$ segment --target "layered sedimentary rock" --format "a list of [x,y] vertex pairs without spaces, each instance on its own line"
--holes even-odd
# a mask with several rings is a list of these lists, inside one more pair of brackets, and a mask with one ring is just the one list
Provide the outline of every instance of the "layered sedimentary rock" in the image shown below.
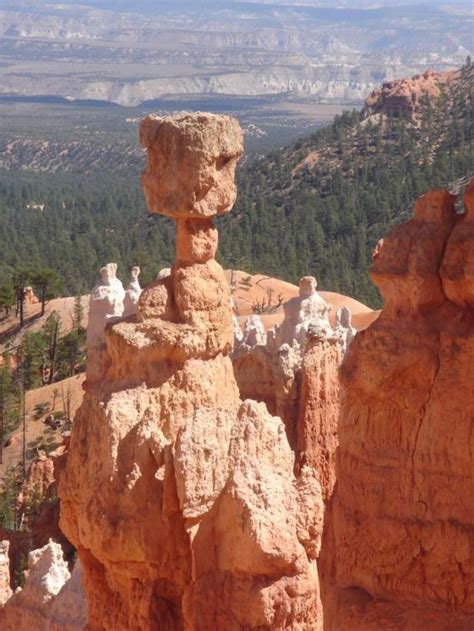
[[137,312],[138,304],[142,291],[139,281],[140,269],[137,265],[132,267],[130,282],[126,291],[117,275],[117,263],[109,263],[100,269],[101,279],[93,289],[90,295],[87,334],[87,343],[88,357],[93,357],[93,361],[88,361],[86,373],[89,381],[97,381],[105,374],[108,364],[108,357],[106,349],[105,330],[108,325],[123,317],[133,316]]
[[349,346],[355,337],[357,330],[352,325],[352,315],[350,309],[345,306],[336,311],[336,321],[335,330],[336,336],[341,340],[342,348],[342,355],[345,356]]
[[88,357],[93,356],[95,361],[88,361],[86,371],[87,378],[91,380],[99,380],[106,370],[108,361],[105,340],[105,328],[108,323],[114,321],[123,315],[125,293],[122,283],[116,276],[117,268],[116,263],[109,263],[100,270],[101,279],[92,290],[89,301],[89,311],[87,333],[87,345]]
[[344,345],[340,338],[318,334],[318,330],[310,327],[307,336],[308,338],[302,360],[299,394],[298,415],[296,421],[296,449],[298,456],[297,462],[299,466],[309,465],[318,471],[324,498],[326,500],[330,499],[336,480],[335,456],[338,444],[337,429],[339,413],[339,379],[338,372],[343,353]]
[[319,478],[312,468],[304,465],[297,479],[294,475],[294,460],[281,419],[270,415],[263,403],[241,402],[229,355],[234,335],[230,292],[222,268],[216,263],[217,233],[211,217],[230,211],[235,199],[234,171],[242,149],[242,135],[236,120],[227,117],[199,114],[162,119],[150,117],[141,125],[141,141],[148,151],[148,163],[142,179],[150,210],[173,217],[177,223],[177,259],[169,274],[163,275],[140,294],[136,315],[105,327],[106,362],[100,354],[90,353],[85,400],[75,419],[66,469],[60,482],[61,524],[78,551],[82,563],[89,610],[90,630],[209,629],[318,630],[322,623],[316,562],[322,529],[323,507]]
[[54,457],[61,454],[64,448],[60,447],[58,451],[48,456],[45,451],[39,450],[36,457],[29,466],[17,499],[17,510],[21,515],[33,501],[37,503],[49,497],[55,481],[54,474]]
[[63,552],[60,545],[51,541],[47,545],[40,549],[29,552],[27,577],[23,588],[17,590],[4,604],[4,608],[0,610],[0,626],[5,631],[16,631],[25,629],[34,629],[40,631],[81,631],[85,626],[87,620],[84,594],[82,589],[80,564],[77,562],[71,575],[63,556]]
[[[380,318],[367,330],[357,335],[341,368],[343,391],[339,428],[338,479],[333,515],[327,519],[334,539],[333,579],[339,588],[360,588],[368,600],[358,611],[359,628],[375,629],[376,609],[391,608],[395,628],[472,629],[474,618],[474,433],[474,392],[473,388],[474,322],[473,262],[474,258],[474,184],[465,191],[465,215],[455,215],[455,198],[445,190],[430,191],[416,202],[413,220],[394,229],[376,249],[371,275],[386,303]],[[343,623],[335,617],[331,628],[339,629]]]
[[51,539],[60,544],[67,558],[73,556],[73,549],[59,528],[59,503],[57,498],[55,472],[57,462],[65,457],[65,445],[62,445],[48,455],[40,449],[35,459],[30,463],[16,500],[16,523],[21,525],[21,529],[5,530],[0,527],[0,540],[4,539],[8,547],[8,555],[11,585],[16,581],[21,574],[24,561],[30,551],[44,547]]

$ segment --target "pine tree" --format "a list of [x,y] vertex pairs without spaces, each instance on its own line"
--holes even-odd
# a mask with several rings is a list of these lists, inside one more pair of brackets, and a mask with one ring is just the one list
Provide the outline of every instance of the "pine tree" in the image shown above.
[[78,332],[80,332],[82,328],[82,322],[84,315],[84,309],[82,305],[82,297],[80,294],[75,297],[74,301],[73,318],[73,328]]
[[60,337],[61,321],[59,315],[53,311],[48,317],[42,331],[45,340],[46,352],[49,364],[46,373],[43,377],[43,381],[46,381],[49,385],[53,382],[57,366],[58,350]]
[[4,309],[6,316],[8,316],[12,307],[14,306],[15,302],[15,291],[13,285],[10,283],[5,283],[0,286],[0,309]]
[[41,315],[44,315],[45,309],[46,301],[58,295],[62,289],[62,281],[58,274],[55,270],[48,268],[40,268],[32,277],[32,281],[34,288],[38,291],[41,303]]

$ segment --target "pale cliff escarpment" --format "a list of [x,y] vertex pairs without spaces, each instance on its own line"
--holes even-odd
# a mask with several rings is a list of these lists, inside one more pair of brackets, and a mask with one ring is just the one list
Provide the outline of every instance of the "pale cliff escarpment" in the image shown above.
[[177,223],[177,259],[170,272],[142,291],[134,314],[120,319],[116,302],[119,292],[109,273],[103,282],[110,289],[97,291],[98,321],[92,323],[85,400],[75,419],[66,468],[59,482],[62,528],[77,548],[84,572],[84,583],[88,604],[88,629],[118,631],[160,629],[210,630],[317,630],[323,628],[317,567],[322,529],[323,501],[317,473],[307,465],[294,477],[294,459],[281,418],[271,416],[263,404],[240,399],[230,357],[234,337],[230,291],[222,269],[215,260],[218,236],[211,218],[230,211],[235,200],[234,171],[242,149],[242,133],[234,118],[196,113],[163,119],[150,117],[141,125],[141,140],[149,154],[142,180],[150,210],[173,217]]
[[385,307],[377,322],[356,337],[341,368],[342,392],[337,463],[337,484],[331,513],[327,514],[327,536],[325,540],[326,576],[339,593],[328,597],[325,612],[329,629],[340,629],[352,619],[354,629],[377,629],[388,623],[394,629],[412,630],[426,628],[435,631],[474,628],[474,396],[473,385],[474,329],[474,186],[472,182],[465,192],[465,215],[456,215],[455,197],[443,190],[429,191],[415,203],[414,219],[394,229],[377,247],[370,275],[384,297]]

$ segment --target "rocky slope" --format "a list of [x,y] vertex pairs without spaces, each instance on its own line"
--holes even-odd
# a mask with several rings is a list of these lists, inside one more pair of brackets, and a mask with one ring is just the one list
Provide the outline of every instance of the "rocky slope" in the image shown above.
[[421,75],[416,75],[409,79],[403,79],[385,83],[370,94],[367,99],[365,109],[367,116],[382,113],[386,114],[403,115],[415,122],[417,122],[422,114],[423,106],[423,100],[435,103],[446,93],[451,83],[460,81],[460,72],[452,71],[441,73],[436,73],[431,70],[428,70]]
[[[82,585],[82,571],[78,562],[71,573],[63,557],[63,552],[59,544],[51,541],[43,547],[29,553],[28,560],[28,577],[23,588],[16,591],[0,608],[0,626],[6,631],[13,631],[21,629],[41,629],[45,631],[83,631],[87,622],[87,614]],[[8,568],[8,560],[0,557],[0,564],[4,563]]]
[[359,629],[373,629],[391,617],[399,623],[392,628],[471,629],[474,621],[474,565],[472,557],[472,534],[474,530],[472,425],[474,408],[471,380],[474,335],[472,278],[474,201],[474,182],[465,193],[465,214],[457,215],[454,208],[455,198],[445,190],[430,191],[415,203],[414,219],[390,232],[375,252],[371,275],[386,301],[380,318],[353,342],[341,371],[343,391],[338,432],[340,444],[337,459],[337,487],[333,500],[333,512],[328,518],[328,561],[332,583],[347,590],[338,594],[339,609],[329,615],[334,629],[343,628],[347,610],[340,604],[352,600],[352,616],[362,616]]
[[[323,131],[282,151],[282,157],[286,166],[290,167],[293,183],[308,180],[308,173],[319,174],[321,178],[321,186],[325,188],[329,183],[326,178],[342,167],[345,175],[351,178],[362,165],[367,169],[377,156],[380,149],[391,158],[393,168],[398,168],[398,161],[408,157],[408,149],[415,164],[419,165],[422,160],[434,161],[437,150],[441,147],[452,150],[470,139],[471,127],[465,123],[471,122],[474,84],[474,66],[469,62],[460,69],[437,73],[430,69],[420,75],[384,83],[373,91],[367,98],[360,114],[346,120],[336,134]],[[450,138],[453,134],[453,127],[466,129],[466,138]]]

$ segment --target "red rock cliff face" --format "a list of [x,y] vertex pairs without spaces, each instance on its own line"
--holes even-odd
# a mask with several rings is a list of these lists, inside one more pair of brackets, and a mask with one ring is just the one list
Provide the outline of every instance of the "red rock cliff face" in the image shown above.
[[[378,248],[370,274],[384,297],[385,307],[379,319],[370,328],[356,337],[341,368],[342,392],[336,490],[330,527],[334,540],[333,579],[340,588],[360,588],[368,597],[402,605],[400,610],[387,616],[394,629],[471,629],[474,618],[474,206],[474,187],[472,183],[465,193],[466,215],[456,216],[453,196],[442,190],[428,192],[416,202],[413,220],[393,230]],[[371,618],[366,608],[353,609],[357,629],[375,629],[382,618]],[[422,607],[430,619],[417,615],[409,622],[408,607]],[[328,628],[341,628],[336,616]]]
[[297,445],[298,463],[312,466],[318,471],[324,499],[328,500],[332,494],[336,480],[335,456],[338,443],[337,428],[339,409],[339,388],[338,369],[341,359],[341,346],[331,340],[310,339],[303,355],[299,408],[297,423]]
[[388,114],[395,114],[402,112],[409,117],[415,119],[418,115],[422,98],[426,97],[432,100],[439,98],[448,84],[459,76],[459,71],[437,72],[428,69],[423,74],[403,79],[387,82],[370,94],[366,101],[366,113],[373,114],[381,112]]

